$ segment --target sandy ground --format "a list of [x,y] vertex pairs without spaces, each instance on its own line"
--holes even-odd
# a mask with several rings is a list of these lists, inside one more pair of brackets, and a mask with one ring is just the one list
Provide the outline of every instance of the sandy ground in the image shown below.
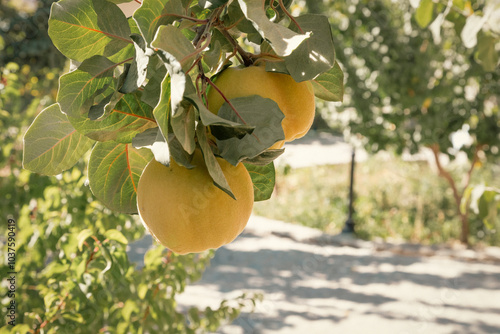
[[[232,243],[219,249],[200,281],[188,286],[185,292],[178,297],[179,308],[184,309],[192,306],[217,308],[222,300],[235,298],[245,292],[263,292],[265,301],[258,304],[253,313],[245,312],[232,324],[223,326],[217,333],[235,334],[244,333],[285,333],[296,334],[349,333],[396,333],[401,334],[438,333],[500,333],[500,248],[488,248],[480,252],[460,248],[430,247],[417,245],[365,242],[341,235],[337,236],[326,235],[317,230],[260,217],[253,216],[243,234]],[[285,154],[278,159],[277,164],[288,164],[293,168],[329,164],[348,163],[351,159],[351,146],[328,134],[312,134],[287,146]],[[129,253],[132,260],[140,262],[151,241],[150,237],[133,244]],[[406,156],[407,160],[427,159],[429,151],[417,156]],[[361,162],[367,158],[367,153],[357,149],[356,159]]]
[[245,313],[232,324],[222,327],[218,333],[432,333],[500,333],[500,249],[489,249],[495,251],[496,261],[480,262],[474,260],[451,258],[447,256],[420,256],[412,248],[413,257],[396,254],[386,247],[383,252],[373,243],[351,244],[355,247],[332,244],[317,245],[318,230],[253,216],[246,230],[235,242],[218,250],[211,264],[200,281],[188,287],[178,300],[180,306],[217,307],[221,300],[234,298],[244,292],[256,291],[264,293],[264,301],[258,304],[254,313]]

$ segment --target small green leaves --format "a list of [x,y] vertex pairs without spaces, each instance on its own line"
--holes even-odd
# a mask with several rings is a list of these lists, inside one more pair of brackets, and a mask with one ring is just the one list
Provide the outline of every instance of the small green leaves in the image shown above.
[[343,72],[338,63],[336,61],[334,67],[327,72],[323,73],[313,80],[312,80],[315,96],[324,100],[329,101],[343,101],[344,86],[343,82],[344,78]]
[[285,139],[284,133],[281,125],[284,115],[277,104],[273,100],[254,95],[254,96],[231,99],[230,101],[235,110],[226,102],[219,111],[220,116],[229,120],[254,126],[255,130],[250,134],[245,135],[242,139],[235,137],[223,140],[217,140],[217,145],[220,151],[220,155],[230,163],[236,165],[243,160],[249,158],[254,158],[277,142]]
[[304,40],[308,38],[310,34],[298,34],[283,26],[270,21],[267,16],[261,1],[249,0],[238,0],[241,9],[245,15],[254,25],[263,38],[268,39],[271,43],[276,53],[280,56],[289,56]]
[[23,167],[35,172],[47,175],[56,175],[73,166],[93,145],[94,141],[77,132],[70,123],[67,118],[60,110],[59,105],[53,104],[44,110],[39,114],[25,134],[23,144]]
[[114,4],[107,1],[91,0],[61,0],[52,5],[48,32],[55,46],[67,57],[78,61],[82,61],[96,55],[108,57],[113,55],[132,44],[130,37],[131,31],[126,18],[122,11]]
[[122,144],[110,141],[97,143],[92,151],[89,161],[89,183],[92,191],[97,198],[113,211],[125,213],[137,213],[136,200],[137,185],[141,174],[147,163],[152,159],[153,155],[149,150],[143,149],[138,150],[134,148],[129,144]]
[[275,181],[275,168],[273,163],[270,163],[264,166],[258,166],[251,164],[244,164],[248,171],[252,180],[254,189],[254,201],[262,201],[270,199],[274,189]]

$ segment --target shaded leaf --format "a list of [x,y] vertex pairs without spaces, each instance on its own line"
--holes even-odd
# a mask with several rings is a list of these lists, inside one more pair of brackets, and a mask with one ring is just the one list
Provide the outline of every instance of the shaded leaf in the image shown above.
[[264,166],[258,166],[251,164],[244,164],[248,171],[253,183],[254,193],[254,201],[262,201],[270,199],[272,195],[274,189],[275,181],[275,168],[272,162]]
[[41,174],[50,175],[56,175],[73,166],[93,145],[94,141],[77,132],[68,120],[66,115],[61,112],[58,104],[53,104],[42,111],[33,122],[25,134],[23,142],[23,167],[30,170]]
[[251,164],[259,166],[265,166],[272,162],[277,158],[283,154],[285,150],[284,148],[280,149],[269,149],[263,152],[257,156],[253,158],[249,158],[242,161],[246,164]]
[[[327,17],[323,15],[307,14],[296,18],[296,20],[302,30],[311,34],[309,38],[299,45],[290,56],[285,57],[286,68],[295,81],[300,82],[310,80],[314,78],[320,74],[329,70],[334,66],[335,60],[335,55],[331,27]],[[298,33],[299,30],[296,24],[292,22],[289,28]]]
[[236,199],[234,195],[231,190],[226,178],[218,162],[213,153],[208,141],[206,133],[206,128],[202,123],[198,123],[196,130],[198,140],[204,159],[208,171],[213,180],[215,185],[226,193],[234,199]]
[[[195,48],[191,41],[186,38],[180,29],[171,25],[159,27],[158,31],[152,44],[153,47],[158,48],[173,56],[178,61],[182,68],[186,71],[190,68],[193,63],[195,55],[194,52]],[[170,65],[175,66],[171,60]]]
[[145,85],[144,90],[142,96],[142,100],[149,105],[154,108],[156,107],[158,103],[161,96],[161,84],[167,75],[167,71],[165,66],[160,66],[159,68],[153,67],[148,70],[153,72],[154,74],[149,80],[147,84]]
[[242,11],[245,15],[253,24],[255,29],[260,33],[262,37],[269,40],[276,53],[281,56],[289,56],[303,41],[309,37],[309,34],[298,34],[283,26],[272,22],[267,17],[261,1],[249,0],[238,0],[238,2]]
[[187,104],[182,107],[182,111],[175,117],[171,117],[171,124],[174,134],[177,138],[181,144],[184,150],[189,154],[193,154],[196,147],[195,138],[195,113],[194,108],[191,104]]
[[220,155],[230,163],[236,165],[243,160],[256,157],[277,142],[285,139],[283,129],[281,125],[284,115],[275,101],[255,95],[252,96],[236,98],[230,100],[233,105],[238,112],[239,117],[226,101],[219,111],[219,115],[230,120],[243,123],[243,119],[249,125],[255,126],[255,129],[252,134],[247,134],[242,139],[232,138],[224,140],[217,140],[217,145],[220,151]]
[[132,44],[132,42],[129,37],[131,33],[129,25],[125,16],[118,6],[107,1],[95,0],[62,0],[52,4],[49,25],[48,33],[54,44],[66,57],[79,61],[82,61],[96,55],[108,57],[113,55]]
[[342,70],[336,61],[334,67],[327,72],[320,75],[312,81],[315,96],[321,99],[328,101],[343,101],[344,87],[344,75]]
[[477,51],[474,56],[481,65],[485,71],[494,72],[497,66],[499,59],[499,54],[496,50],[496,45],[499,39],[487,35],[481,34],[478,39],[477,46]]
[[134,148],[129,144],[122,144],[110,141],[97,143],[92,151],[88,164],[89,172],[89,181],[90,187],[94,195],[109,208],[114,211],[131,214],[137,213],[136,200],[137,185],[141,174],[146,165],[153,157],[151,151],[144,149],[139,150]]

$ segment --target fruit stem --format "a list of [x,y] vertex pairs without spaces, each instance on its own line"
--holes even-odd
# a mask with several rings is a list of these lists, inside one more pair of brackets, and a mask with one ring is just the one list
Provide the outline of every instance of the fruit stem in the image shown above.
[[234,106],[230,101],[214,83],[207,77],[205,77],[207,83],[214,88],[229,105],[233,110],[237,116],[245,125],[247,124],[241,116]]
[[218,28],[218,29],[224,36],[229,41],[242,57],[244,65],[247,67],[253,65],[253,61],[251,58],[249,53],[242,49],[240,45],[237,42],[225,28]]
[[283,0],[278,0],[280,6],[284,12],[297,27],[300,32],[300,33],[304,34],[304,32],[303,30],[295,19],[288,11],[285,6],[283,2]]

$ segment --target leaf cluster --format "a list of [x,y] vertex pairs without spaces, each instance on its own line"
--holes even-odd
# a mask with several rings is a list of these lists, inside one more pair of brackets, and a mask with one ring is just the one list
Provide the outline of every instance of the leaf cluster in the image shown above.
[[43,174],[55,175],[72,166],[90,149],[89,182],[94,195],[115,212],[136,213],[136,188],[143,169],[152,158],[166,165],[172,160],[187,168],[196,168],[190,163],[195,150],[201,150],[208,170],[216,186],[234,196],[215,157],[221,157],[235,165],[243,161],[254,181],[255,201],[270,198],[274,183],[274,166],[272,162],[284,150],[268,150],[273,144],[283,139],[283,131],[273,131],[270,135],[260,136],[261,131],[267,127],[279,129],[283,114],[273,101],[256,96],[226,102],[217,115],[208,110],[206,95],[208,89],[217,89],[213,78],[228,66],[256,66],[264,62],[267,70],[289,74],[297,81],[313,80],[318,97],[329,100],[341,100],[343,92],[343,74],[335,59],[331,29],[326,17],[319,15],[304,15],[294,18],[289,11],[291,1],[262,1],[243,0],[221,1],[145,0],[131,17],[126,17],[114,1],[62,0],[52,4],[48,32],[54,44],[73,64],[72,70],[61,77],[56,104],[45,109],[35,120],[24,138],[24,168]]

